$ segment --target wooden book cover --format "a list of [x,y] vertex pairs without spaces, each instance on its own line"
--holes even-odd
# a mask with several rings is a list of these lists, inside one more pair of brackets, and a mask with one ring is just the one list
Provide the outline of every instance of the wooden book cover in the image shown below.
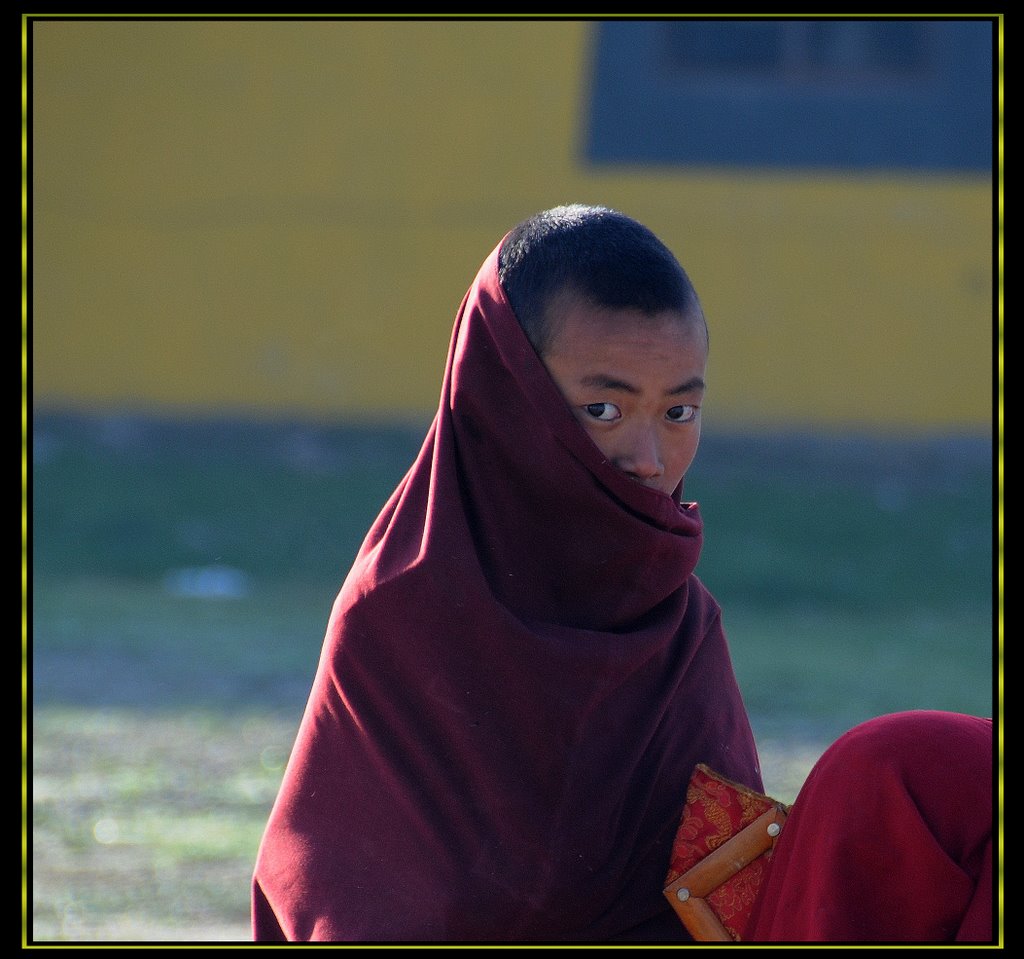
[[664,894],[696,941],[741,941],[764,876],[765,869],[788,812],[788,807],[768,796],[727,779],[701,763],[695,768],[688,787],[685,806],[674,842]]

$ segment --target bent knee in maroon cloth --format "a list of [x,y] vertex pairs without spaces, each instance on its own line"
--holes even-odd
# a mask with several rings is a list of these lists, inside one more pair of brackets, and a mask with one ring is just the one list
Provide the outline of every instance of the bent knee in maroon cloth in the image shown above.
[[778,846],[749,930],[750,941],[883,942],[989,941],[992,937],[993,726],[991,720],[952,712],[920,710],[886,715],[861,724],[839,738],[818,761],[797,798]]

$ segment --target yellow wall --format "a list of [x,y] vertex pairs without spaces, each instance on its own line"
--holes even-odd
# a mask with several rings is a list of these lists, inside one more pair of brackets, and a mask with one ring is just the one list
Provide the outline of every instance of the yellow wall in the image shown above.
[[436,403],[453,315],[478,266],[509,227],[536,210],[571,200],[612,205],[650,225],[674,250],[694,280],[707,312],[713,342],[706,421],[738,425],[861,425],[891,428],[985,428],[992,419],[992,205],[989,179],[587,167],[581,156],[592,26],[576,21],[39,21],[31,32],[32,259],[31,364],[35,406],[358,417],[427,415]]

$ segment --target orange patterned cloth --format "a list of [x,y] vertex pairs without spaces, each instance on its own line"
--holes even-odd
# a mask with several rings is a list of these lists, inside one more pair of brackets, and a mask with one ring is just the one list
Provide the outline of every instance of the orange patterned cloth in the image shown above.
[[[776,800],[723,777],[704,764],[699,764],[694,770],[688,787],[685,806],[673,846],[666,884],[670,884],[764,813],[780,805]],[[764,876],[766,865],[772,851],[770,847],[766,852],[746,865],[703,898],[735,941],[741,940]]]

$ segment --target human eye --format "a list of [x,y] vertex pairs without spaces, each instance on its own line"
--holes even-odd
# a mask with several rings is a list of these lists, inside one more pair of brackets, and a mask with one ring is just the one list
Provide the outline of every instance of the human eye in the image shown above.
[[596,403],[586,404],[583,408],[589,416],[595,419],[603,421],[612,421],[621,417],[621,412],[618,407],[613,404],[606,402],[600,402]]
[[697,414],[698,407],[694,405],[681,405],[673,407],[667,411],[666,416],[671,422],[680,423],[685,423],[694,420]]

